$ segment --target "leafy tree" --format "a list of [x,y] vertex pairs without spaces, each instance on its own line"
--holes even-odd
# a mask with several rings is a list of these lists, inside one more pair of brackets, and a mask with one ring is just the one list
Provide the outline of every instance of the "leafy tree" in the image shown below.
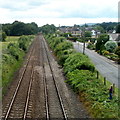
[[95,30],[99,30],[101,33],[105,33],[105,31],[103,27],[99,25],[98,24],[95,28]]
[[85,37],[91,37],[92,33],[90,31],[86,31],[85,33]]
[[16,21],[11,24],[3,24],[3,30],[7,35],[16,36],[23,35],[27,35],[36,34],[38,31],[38,27],[36,23],[33,23],[35,22],[25,24],[25,23],[17,21]]
[[51,25],[47,24],[39,28],[39,32],[41,32],[45,34],[49,34],[50,32],[50,34],[55,33],[56,29],[56,28],[52,23]]
[[97,40],[96,47],[96,51],[100,50],[101,51],[105,48],[104,45],[109,39],[109,36],[106,34],[102,34],[102,36],[101,34]]
[[118,62],[120,65],[120,46],[118,46],[115,51],[115,54],[117,54],[119,58],[118,57]]
[[115,41],[107,41],[105,44],[105,46],[106,50],[113,53],[118,45],[117,44]]
[[6,34],[8,37],[10,35],[10,31],[11,31],[12,24],[3,24],[2,27],[2,29]]
[[107,31],[112,30],[116,28],[117,24],[117,22],[102,22],[104,23],[96,24],[97,25],[101,26],[104,30],[105,31],[109,32]]
[[116,28],[116,33],[120,33],[120,24],[118,24]]

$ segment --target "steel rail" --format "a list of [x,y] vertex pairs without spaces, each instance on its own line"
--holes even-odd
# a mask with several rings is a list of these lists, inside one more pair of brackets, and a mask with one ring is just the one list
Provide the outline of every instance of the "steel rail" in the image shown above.
[[65,120],[68,120],[68,116],[65,110],[61,96],[59,92],[59,90],[57,84],[55,80],[54,73],[51,66],[52,66],[50,61],[49,58],[46,46],[47,46],[46,43],[45,39],[42,37],[43,39],[43,45],[45,49],[46,55],[48,60],[48,64],[49,64],[52,75],[53,80],[56,90],[60,104],[62,110],[63,116]]
[[29,85],[27,97],[25,108],[24,112],[23,119],[24,120],[26,119],[28,107],[30,96],[31,89],[33,80],[34,68],[32,67],[31,79]]
[[[42,48],[41,50],[42,55],[42,59],[41,62],[42,60],[43,73],[43,80],[44,88],[45,100],[46,114],[46,116],[47,120],[49,120],[50,119],[49,110],[48,97],[47,87],[46,82],[45,71],[44,62],[43,64],[44,59],[43,55],[44,57],[43,50]],[[40,40],[41,44],[41,48],[43,45],[42,40],[41,42]]]
[[13,105],[18,92],[23,78],[27,69],[27,67],[29,63],[31,56],[33,52],[34,46],[33,47],[27,60],[27,62],[25,66],[21,76],[19,80],[16,88],[13,96],[11,101],[9,105],[9,107],[5,116],[4,120],[7,120],[8,118]]

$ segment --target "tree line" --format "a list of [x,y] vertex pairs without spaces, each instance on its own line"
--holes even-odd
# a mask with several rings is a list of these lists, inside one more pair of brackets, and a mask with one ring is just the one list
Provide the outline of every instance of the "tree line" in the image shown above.
[[17,21],[13,22],[11,25],[10,23],[6,24],[2,24],[2,28],[3,32],[5,32],[7,36],[16,36],[27,35],[36,34],[38,31],[38,26],[35,22],[29,23],[25,23]]
[[51,25],[47,24],[40,27],[38,27],[38,26],[35,22],[27,23],[22,22],[18,21],[14,21],[13,23],[2,24],[2,31],[0,31],[0,36],[2,36],[2,38],[0,38],[0,41],[5,41],[6,37],[9,36],[16,36],[29,35],[33,35],[39,33],[37,32],[41,32],[45,34],[49,34],[50,32],[50,34],[55,32],[56,31],[56,27],[52,24]]

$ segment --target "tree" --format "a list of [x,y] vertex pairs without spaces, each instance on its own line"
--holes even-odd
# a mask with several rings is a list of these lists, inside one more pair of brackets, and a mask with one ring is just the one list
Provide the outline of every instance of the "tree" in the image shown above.
[[116,42],[114,41],[107,41],[105,44],[105,46],[106,50],[113,53],[118,46]]
[[86,31],[85,33],[85,37],[91,37],[92,35],[93,34],[89,31]]
[[118,24],[116,28],[116,33],[120,33],[120,24]]
[[17,21],[16,21],[11,24],[3,24],[3,30],[7,35],[16,36],[23,35],[27,35],[36,34],[38,32],[38,28],[37,24],[33,22],[31,23],[25,23]]
[[55,33],[56,29],[56,28],[52,23],[51,25],[47,24],[39,28],[39,32],[41,32],[45,34],[50,34],[48,33],[52,34],[50,33]]
[[100,53],[104,48],[105,50],[104,44],[109,40],[109,36],[106,34],[102,34],[102,36],[101,34],[97,40],[96,47],[96,51],[100,50]]

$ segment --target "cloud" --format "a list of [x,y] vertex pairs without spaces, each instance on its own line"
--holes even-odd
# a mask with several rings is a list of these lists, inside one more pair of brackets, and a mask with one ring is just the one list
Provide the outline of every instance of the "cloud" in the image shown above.
[[[83,19],[81,18],[90,20],[91,19],[101,19],[102,21],[102,17],[105,21],[106,19],[103,18],[108,18],[109,20],[115,18],[117,19],[118,13],[118,0],[109,0],[109,2],[104,0],[81,0],[38,0],[22,0],[18,1],[14,0],[6,0],[0,2],[1,19],[0,22],[6,21],[23,20],[24,23],[24,20],[31,21],[32,23],[32,20],[37,20],[38,23],[38,19],[42,21],[44,24],[44,20],[47,22],[45,23],[49,23],[49,21],[56,22],[55,20],[57,20],[62,23],[65,23],[61,20],[67,21],[65,20],[72,20],[77,19],[75,20],[81,19],[79,20]],[[70,22],[73,23],[73,21]]]

